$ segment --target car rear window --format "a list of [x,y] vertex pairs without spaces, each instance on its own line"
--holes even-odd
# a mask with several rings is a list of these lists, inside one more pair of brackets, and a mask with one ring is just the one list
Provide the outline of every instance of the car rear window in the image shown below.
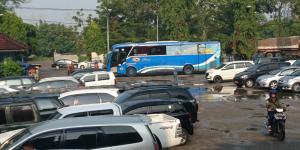
[[50,110],[57,109],[61,107],[58,102],[53,101],[55,100],[47,99],[36,99],[35,101],[37,105],[38,109],[39,110],[41,111],[46,110]]
[[33,109],[31,106],[32,105],[24,105],[22,106],[11,106],[10,109],[12,116],[13,122],[21,122],[34,121],[35,119]]
[[28,85],[29,84],[33,84],[33,81],[31,79],[27,78],[23,78],[22,80],[23,84]]
[[109,115],[113,115],[113,110],[112,109],[109,109],[105,110],[93,111],[89,112],[90,116],[98,116]]
[[102,103],[107,102],[112,102],[115,98],[115,97],[109,94],[105,93],[101,93],[98,95],[100,95],[102,102]]
[[15,86],[22,85],[21,80],[19,79],[13,79],[11,80],[7,80],[6,84],[8,85],[6,86]]
[[133,127],[129,126],[104,126],[106,127],[102,127],[103,135],[104,133],[103,145],[106,147],[116,146],[142,142],[143,140],[141,136],[139,134]]

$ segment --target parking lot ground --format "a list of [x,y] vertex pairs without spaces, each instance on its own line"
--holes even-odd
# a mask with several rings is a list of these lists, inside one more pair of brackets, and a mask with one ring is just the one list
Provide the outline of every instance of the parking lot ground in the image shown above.
[[[257,150],[262,149],[279,150],[286,149],[293,150],[298,150],[300,146],[300,93],[281,92],[279,95],[280,101],[286,104],[291,104],[287,111],[286,134],[286,139],[282,142],[273,137],[269,136],[264,126],[266,119],[266,110],[265,106],[268,95],[268,90],[253,88],[249,89],[243,88],[237,88],[232,82],[228,82],[220,84],[211,84],[206,82],[203,74],[197,74],[188,76],[184,75],[179,75],[179,84],[182,86],[189,87],[192,94],[199,102],[198,122],[194,125],[194,135],[190,136],[189,142],[185,145],[169,148],[172,150],[202,150],[213,149],[238,150],[249,149]],[[157,75],[155,76],[146,76],[127,78],[129,77],[117,77],[118,84],[122,86],[132,84],[137,82],[142,83],[146,81],[155,83],[164,84],[174,81],[174,75]],[[45,69],[44,75],[56,76],[65,75],[66,71],[52,69],[50,70]]]

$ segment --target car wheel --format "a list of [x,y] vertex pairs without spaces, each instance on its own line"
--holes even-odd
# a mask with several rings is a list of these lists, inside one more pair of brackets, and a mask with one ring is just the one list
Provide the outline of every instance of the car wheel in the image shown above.
[[246,79],[245,86],[248,88],[250,88],[254,86],[254,84],[253,80],[249,79],[247,81]]
[[137,72],[135,68],[131,67],[129,67],[128,69],[127,67],[126,74],[128,77],[132,77],[136,76]]
[[80,69],[84,69],[85,67],[86,66],[82,65],[81,64]]
[[57,64],[56,69],[59,70],[60,68],[59,64],[58,66]]
[[193,74],[194,68],[190,65],[188,65],[184,67],[183,70],[183,71],[185,75],[189,75]]
[[187,130],[182,128],[182,140],[181,145],[185,145],[189,140],[189,135],[187,131]]
[[292,87],[292,91],[295,92],[300,92],[300,84],[298,83],[294,83]]
[[221,76],[215,76],[213,80],[215,84],[216,83],[221,83],[223,81]]
[[269,85],[269,88],[274,89],[278,88],[277,87],[277,81],[271,81]]

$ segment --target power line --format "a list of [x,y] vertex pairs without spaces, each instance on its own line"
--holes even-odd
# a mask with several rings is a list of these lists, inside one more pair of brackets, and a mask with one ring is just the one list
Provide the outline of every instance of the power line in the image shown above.
[[[76,25],[79,23],[69,22],[64,22],[54,21],[39,19],[41,20],[35,19],[23,19],[23,20],[35,22],[39,22],[39,21],[51,23],[56,23],[67,24],[72,25]],[[84,23],[81,25],[89,25],[86,23],[84,24]]]
[[85,9],[87,8],[83,9],[84,8],[79,9],[75,9],[61,8],[45,8],[31,7],[15,7],[15,9],[20,9],[35,10],[46,10],[61,11],[93,11],[93,12],[98,10],[96,9]]

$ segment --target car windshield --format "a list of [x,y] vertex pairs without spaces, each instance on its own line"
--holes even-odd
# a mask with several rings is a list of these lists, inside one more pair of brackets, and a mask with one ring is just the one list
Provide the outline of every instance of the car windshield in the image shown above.
[[294,72],[287,76],[300,76],[300,70],[298,70]]
[[220,66],[215,68],[215,69],[219,69],[223,68],[226,64],[224,64],[220,65]]
[[31,134],[28,129],[25,129],[21,131],[10,138],[4,142],[3,143],[0,147],[1,150],[5,150],[6,149],[11,148],[11,146],[17,142],[18,142],[31,135]]
[[281,70],[282,69],[279,69],[275,70],[269,72],[270,75],[274,75],[278,74]]

